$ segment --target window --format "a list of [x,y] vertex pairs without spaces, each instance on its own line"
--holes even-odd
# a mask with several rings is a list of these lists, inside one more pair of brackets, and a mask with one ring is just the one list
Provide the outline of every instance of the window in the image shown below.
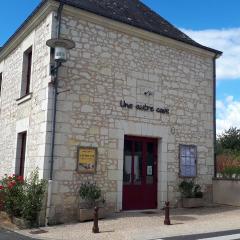
[[21,92],[21,96],[19,97],[22,97],[29,94],[30,92],[31,75],[32,63],[32,47],[29,48],[29,49],[24,52],[23,59],[23,72],[22,79]]
[[2,86],[2,73],[0,73],[0,96],[1,98]]
[[180,157],[180,176],[183,177],[196,177],[197,173],[196,165],[197,159],[197,147],[193,145],[180,145],[180,151],[179,149]]
[[24,176],[25,157],[26,150],[26,146],[27,132],[23,132],[18,134],[17,145],[17,154],[16,165],[16,169],[15,171],[16,175],[20,176]]

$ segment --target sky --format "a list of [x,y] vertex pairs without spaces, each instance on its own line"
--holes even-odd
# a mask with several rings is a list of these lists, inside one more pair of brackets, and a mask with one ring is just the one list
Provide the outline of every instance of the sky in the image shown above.
[[[196,41],[202,44],[224,52],[223,56],[217,60],[217,123],[217,133],[220,134],[231,127],[236,127],[240,128],[240,55],[240,0],[152,0],[141,0],[153,10],[158,13],[172,24],[180,29]],[[0,18],[0,46],[2,46],[6,41],[41,1],[42,0],[10,0],[6,1],[2,0],[0,4],[1,13]]]

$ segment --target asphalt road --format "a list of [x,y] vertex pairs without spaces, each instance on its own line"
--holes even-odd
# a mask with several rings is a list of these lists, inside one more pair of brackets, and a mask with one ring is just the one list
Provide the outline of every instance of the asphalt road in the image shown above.
[[35,238],[31,238],[23,236],[11,231],[5,230],[0,228],[0,240],[38,240]]
[[[149,240],[240,240],[240,229],[236,229],[238,230],[225,231],[221,232],[216,232],[203,234],[191,235],[179,236],[166,238],[162,238],[146,239]],[[36,238],[32,238],[20,235],[14,232],[6,230],[0,228],[0,240],[39,240]]]
[[162,239],[161,238],[155,239],[150,239],[152,240],[240,240],[240,229],[236,229],[236,230],[225,231],[219,232],[215,232],[203,234],[191,235],[180,236],[164,238]]

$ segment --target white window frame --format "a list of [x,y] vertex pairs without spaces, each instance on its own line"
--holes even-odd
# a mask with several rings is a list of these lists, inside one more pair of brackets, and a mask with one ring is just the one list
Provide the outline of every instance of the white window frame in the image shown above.
[[197,177],[197,146],[195,145],[180,144],[179,147],[179,173],[180,177],[185,177],[192,178]]
[[[31,46],[23,52],[22,75],[21,85],[20,92],[20,98],[22,98],[30,94],[31,94],[32,75],[33,57],[33,46]],[[29,54],[31,54],[31,62],[29,62]],[[30,69],[30,73],[29,71]]]
[[0,97],[1,99],[2,91],[3,77],[3,74],[4,73],[0,72]]

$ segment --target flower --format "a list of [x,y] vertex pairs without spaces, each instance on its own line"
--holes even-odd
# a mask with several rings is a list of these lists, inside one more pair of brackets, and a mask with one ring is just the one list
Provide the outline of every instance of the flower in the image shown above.
[[19,182],[23,182],[24,180],[23,176],[18,176],[17,179]]
[[3,190],[4,188],[1,184],[0,186],[0,190]]

